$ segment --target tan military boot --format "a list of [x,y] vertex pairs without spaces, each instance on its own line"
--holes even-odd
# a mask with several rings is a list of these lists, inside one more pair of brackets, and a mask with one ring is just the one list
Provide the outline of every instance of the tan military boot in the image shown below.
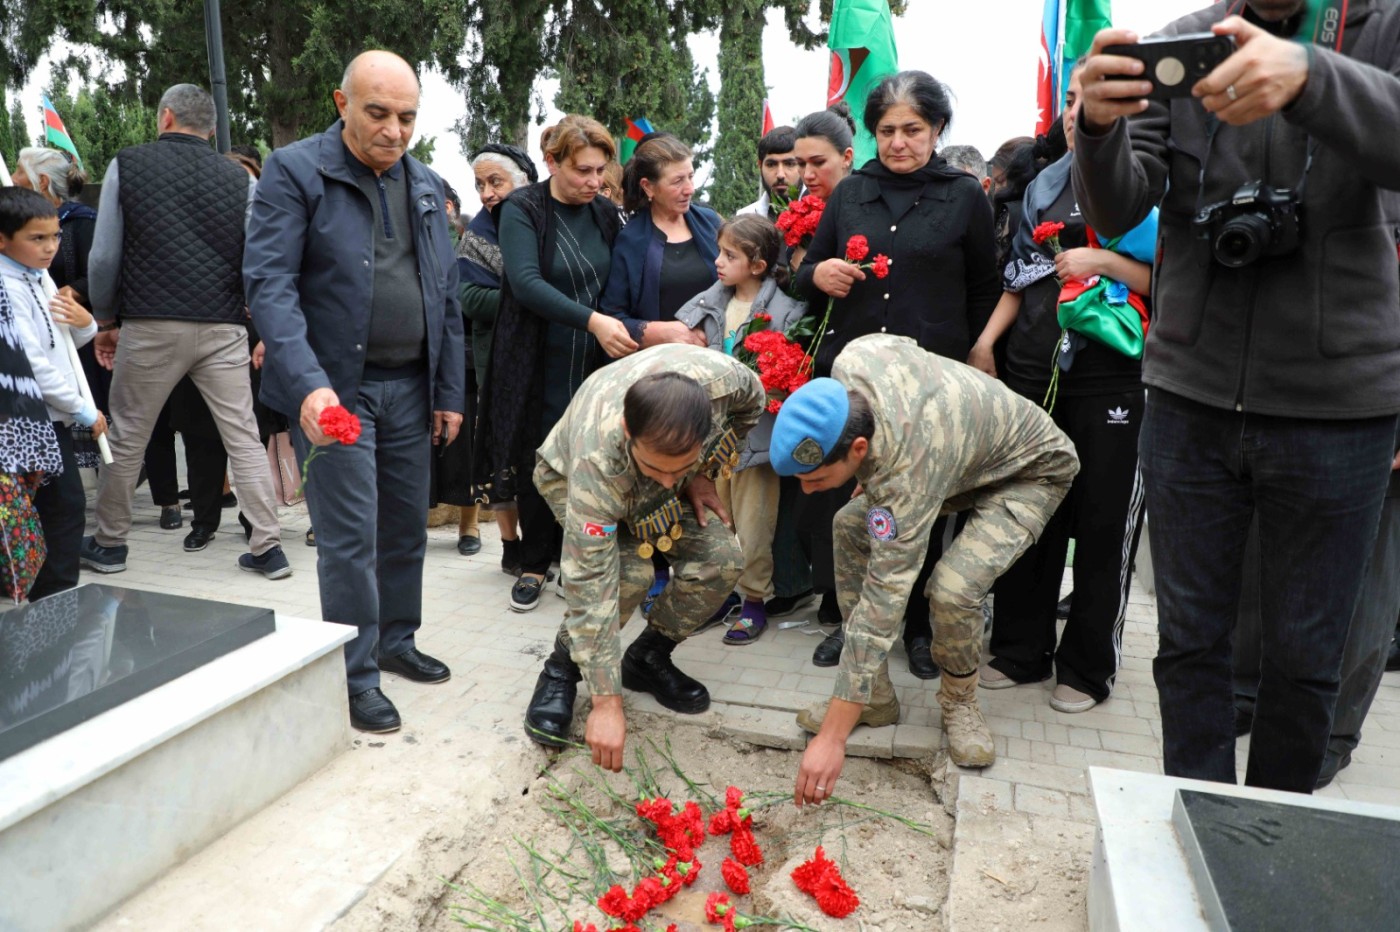
[[993,740],[978,703],[977,694],[978,674],[974,673],[965,677],[954,677],[944,671],[937,699],[942,709],[943,726],[948,738],[951,759],[959,766],[971,768],[984,768],[994,763],[995,755]]
[[[862,710],[856,726],[880,727],[896,724],[899,720],[900,706],[892,684],[886,676],[877,676],[872,691],[871,700]],[[800,727],[813,734],[818,734],[830,702],[821,702],[808,709],[798,713],[796,720]]]

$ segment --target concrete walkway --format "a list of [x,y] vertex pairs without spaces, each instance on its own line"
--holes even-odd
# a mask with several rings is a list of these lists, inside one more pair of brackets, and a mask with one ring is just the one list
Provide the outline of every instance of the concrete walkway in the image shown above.
[[[953,885],[945,921],[950,929],[974,925],[978,903],[997,895],[1047,928],[1073,928],[1086,922],[1083,906],[1094,820],[1084,769],[1091,765],[1161,772],[1160,715],[1150,667],[1156,645],[1155,603],[1135,587],[1128,611],[1121,672],[1113,698],[1089,712],[1069,716],[1049,708],[1050,683],[980,694],[996,742],[997,764],[983,772],[948,773],[944,797],[956,795],[958,818]],[[536,767],[546,758],[521,738],[521,718],[541,664],[563,615],[564,602],[546,592],[537,611],[521,615],[507,609],[510,579],[501,573],[495,526],[483,526],[484,552],[469,559],[456,554],[456,527],[430,530],[420,648],[452,666],[452,681],[432,688],[385,677],[384,689],[401,710],[406,729],[382,740],[420,758],[433,752],[421,737],[450,729],[453,734],[479,734],[484,747],[504,747]],[[727,648],[717,628],[684,645],[675,656],[681,667],[707,684],[715,701],[709,712],[686,720],[716,726],[760,745],[798,749],[806,742],[793,720],[794,711],[829,698],[834,672],[810,665],[810,654],[820,638],[812,605],[807,626],[778,630],[775,622],[758,643]],[[161,531],[148,499],[138,508],[127,572],[105,578],[116,585],[263,606],[294,616],[319,618],[315,551],[302,543],[309,521],[303,507],[283,508],[284,546],[296,574],[275,583],[236,569],[243,542],[233,509],[224,511],[225,526],[205,552],[186,555],[180,544],[188,529]],[[1383,683],[1353,762],[1323,795],[1400,806],[1400,676],[1390,674]],[[890,662],[903,709],[898,727],[858,730],[850,742],[850,753],[881,758],[926,756],[942,744],[935,680],[927,684],[908,675],[902,652]],[[1008,850],[1023,867],[1052,866],[1065,883],[1008,891]],[[156,908],[154,894],[142,894],[120,911],[122,927],[144,927],[143,910]],[[630,707],[662,712],[650,697],[631,696]],[[1242,778],[1248,738],[1237,754]],[[172,896],[180,878],[160,882]],[[634,622],[624,633],[628,639],[641,627]]]

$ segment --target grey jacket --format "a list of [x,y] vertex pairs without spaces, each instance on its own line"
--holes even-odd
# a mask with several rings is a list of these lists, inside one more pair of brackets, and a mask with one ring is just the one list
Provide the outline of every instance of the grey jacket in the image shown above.
[[[675,319],[691,328],[702,327],[711,349],[723,352],[725,315],[728,304],[734,294],[734,289],[717,282],[713,286],[690,300],[675,314]],[[791,297],[778,288],[776,281],[770,277],[765,281],[752,305],[748,321],[761,312],[770,314],[772,318],[769,329],[784,330],[801,319],[807,312],[807,304]],[[775,415],[765,411],[748,437],[740,459],[739,470],[770,462],[768,453]]]
[[[1102,237],[1126,234],[1160,201],[1161,211],[1153,296],[1154,313],[1142,371],[1146,383],[1210,406],[1269,415],[1327,419],[1354,419],[1400,412],[1400,266],[1397,262],[1397,232],[1400,228],[1400,154],[1393,131],[1400,120],[1400,6],[1374,0],[1352,0],[1345,23],[1343,53],[1309,45],[1310,73],[1302,94],[1284,113],[1239,128],[1217,123],[1194,98],[1159,104],[1095,137],[1078,127],[1072,179],[1084,216]],[[1276,187],[1298,187],[1311,141],[1317,149],[1304,192],[1301,247],[1296,253],[1232,270],[1212,260],[1210,242],[1196,237],[1190,220],[1200,207],[1228,200],[1241,185],[1260,178]],[[1226,17],[1228,4],[1219,3],[1168,25],[1163,34],[1202,32]]]

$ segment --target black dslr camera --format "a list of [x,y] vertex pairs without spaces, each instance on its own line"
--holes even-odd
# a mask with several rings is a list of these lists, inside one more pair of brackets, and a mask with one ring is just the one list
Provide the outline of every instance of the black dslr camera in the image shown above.
[[1263,257],[1287,256],[1298,248],[1301,236],[1298,192],[1288,188],[1277,189],[1261,181],[1254,181],[1241,186],[1231,199],[1202,208],[1193,220],[1193,226],[1198,236],[1211,242],[1214,260],[1227,267],[1240,269]]

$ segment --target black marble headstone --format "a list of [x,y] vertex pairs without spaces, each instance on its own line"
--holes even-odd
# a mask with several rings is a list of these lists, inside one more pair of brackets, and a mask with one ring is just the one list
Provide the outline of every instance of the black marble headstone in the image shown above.
[[276,630],[273,610],[92,584],[53,595],[0,616],[0,761],[10,756],[172,680]]
[[1313,808],[1304,804],[1293,805],[1180,789],[1174,805],[1173,823],[1180,840],[1208,923],[1212,929],[1248,932],[1255,930],[1379,930],[1400,928],[1400,821]]

